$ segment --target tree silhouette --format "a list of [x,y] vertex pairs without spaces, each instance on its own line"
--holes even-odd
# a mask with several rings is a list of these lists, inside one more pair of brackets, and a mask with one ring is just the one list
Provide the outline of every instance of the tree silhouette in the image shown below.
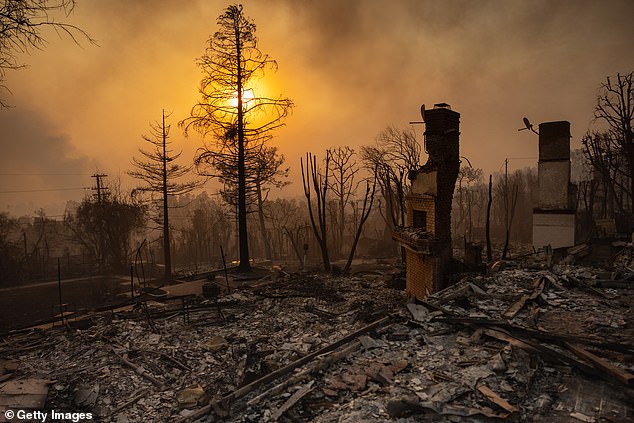
[[197,61],[204,75],[199,88],[200,99],[191,109],[190,116],[180,123],[186,134],[192,129],[204,137],[211,136],[214,141],[199,150],[198,154],[202,155],[212,151],[222,151],[225,146],[234,146],[237,166],[237,191],[240,256],[239,271],[250,271],[247,225],[247,181],[246,156],[249,151],[256,151],[269,140],[271,131],[283,125],[283,119],[291,112],[293,105],[292,101],[286,98],[272,98],[259,96],[253,90],[253,82],[264,74],[265,69],[276,69],[276,62],[257,48],[256,24],[243,14],[242,5],[231,5],[217,19],[218,30],[209,38],[205,54]]
[[[321,251],[323,267],[325,272],[330,272],[331,268],[327,238],[327,233],[328,229],[326,209],[327,201],[330,152],[326,150],[325,168],[323,174],[318,167],[316,157],[309,153],[306,154],[306,163],[300,157],[300,162],[304,192],[307,202],[310,221],[313,232]],[[316,204],[311,200],[311,191],[315,193]],[[315,219],[315,214],[313,209],[315,209],[317,216],[317,222]]]
[[[47,27],[52,28],[60,35],[65,34],[78,44],[78,36],[85,38],[91,43],[96,43],[85,31],[71,24],[56,21],[53,16],[57,12],[62,12],[67,18],[72,12],[75,5],[75,0],[3,0],[0,6],[0,90],[10,91],[4,84],[6,71],[25,67],[18,61],[17,54],[26,53],[34,49],[42,49],[46,42],[41,31]],[[9,107],[6,102],[0,99],[0,108]]]
[[348,206],[351,202],[358,187],[361,181],[356,179],[359,169],[356,162],[354,149],[345,146],[341,147],[330,148],[328,151],[331,162],[329,179],[330,178],[329,188],[335,198],[334,203],[333,223],[336,229],[333,234],[336,255],[341,255],[344,250],[344,238],[346,227],[346,218],[345,213]]
[[390,126],[377,135],[375,146],[361,146],[361,156],[367,170],[373,172],[385,201],[386,213],[385,219],[390,231],[394,226],[404,225],[405,215],[404,198],[409,186],[409,172],[420,168],[420,146],[416,140],[413,130],[403,130]]
[[[269,146],[263,143],[255,143],[251,142],[248,149],[245,149],[245,172],[247,213],[257,212],[266,258],[270,260],[272,256],[269,240],[266,233],[264,204],[268,198],[268,194],[271,188],[281,188],[289,184],[288,179],[289,168],[283,166],[285,161],[284,155],[279,154],[277,146]],[[238,207],[238,182],[237,143],[225,143],[216,150],[203,151],[196,156],[195,163],[201,174],[217,178],[223,183],[223,187],[220,191],[221,196],[225,202],[235,208]]]
[[201,185],[201,181],[178,182],[178,180],[189,173],[193,166],[183,166],[173,162],[180,157],[181,152],[175,153],[171,150],[169,138],[170,126],[165,124],[166,112],[162,111],[162,120],[151,125],[151,135],[142,138],[151,145],[152,149],[148,151],[140,148],[139,151],[145,159],[133,158],[132,163],[136,169],[126,172],[131,176],[140,180],[144,183],[137,191],[162,194],[162,202],[162,222],[156,222],[161,225],[163,232],[163,246],[165,266],[164,277],[166,281],[170,280],[172,271],[169,220],[168,199],[169,195],[178,195],[187,193]]
[[[606,170],[601,167],[603,163],[596,167],[595,163],[602,162],[596,156],[601,154],[592,155],[592,148],[586,148],[586,153],[590,160],[599,172],[619,174],[623,172],[625,179],[629,179],[627,186],[623,191],[629,199],[629,212],[634,214],[634,133],[633,129],[634,119],[634,71],[624,75],[616,74],[616,80],[607,77],[606,82],[602,83],[594,113],[595,119],[607,123],[608,129],[602,139],[590,139],[589,142],[601,143],[603,141],[604,146],[610,145],[611,149],[618,155],[622,156],[621,160],[615,160],[608,166],[611,170]],[[609,181],[613,184],[618,184],[618,177],[612,177]],[[622,166],[620,162],[624,156],[627,166]],[[586,138],[593,138],[591,135]],[[629,172],[625,171],[626,167]]]
[[144,207],[130,199],[127,199],[118,194],[105,197],[99,201],[89,197],[85,198],[74,213],[67,212],[64,217],[64,223],[71,230],[74,239],[86,248],[100,266],[101,270],[109,269],[121,272],[126,270],[129,263],[130,245],[130,240],[134,231],[143,226],[145,218],[145,212]]

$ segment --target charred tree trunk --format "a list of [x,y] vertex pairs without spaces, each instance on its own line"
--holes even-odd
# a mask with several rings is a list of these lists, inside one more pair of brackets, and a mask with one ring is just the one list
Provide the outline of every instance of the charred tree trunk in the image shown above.
[[372,189],[370,191],[369,181],[366,185],[366,190],[364,198],[363,207],[361,212],[361,216],[355,235],[348,258],[347,262],[342,273],[346,274],[350,271],[351,264],[355,254],[357,245],[363,229],[363,227],[370,214],[373,203],[375,193],[376,183],[376,179],[373,183]]
[[163,198],[163,226],[164,258],[165,263],[164,278],[166,282],[171,280],[172,276],[171,248],[169,227],[168,204],[167,164],[166,143],[167,136],[165,128],[165,113],[163,110],[162,117],[162,142],[163,152],[162,156],[163,166],[163,170],[162,174],[163,180],[162,188]]
[[272,260],[272,256],[271,245],[266,229],[265,218],[263,207],[262,189],[259,180],[256,185],[258,208],[258,216],[261,234],[262,239],[264,244],[265,256],[267,260]]
[[244,116],[243,103],[243,93],[244,89],[243,84],[241,46],[240,33],[236,31],[237,64],[237,101],[238,105],[237,110],[238,138],[238,220],[239,242],[239,263],[238,270],[242,272],[248,272],[251,270],[249,253],[247,223],[246,184],[245,155]]
[[[321,251],[324,271],[331,272],[331,268],[327,240],[326,215],[326,203],[329,159],[329,155],[326,156],[326,167],[323,180],[317,169],[316,157],[314,157],[310,154],[307,154],[306,167],[304,170],[304,164],[301,158],[300,163],[302,170],[302,178],[305,197],[307,198],[309,215],[313,231]],[[317,201],[316,208],[318,221],[316,223],[314,215],[311,198],[311,188],[315,192]]]

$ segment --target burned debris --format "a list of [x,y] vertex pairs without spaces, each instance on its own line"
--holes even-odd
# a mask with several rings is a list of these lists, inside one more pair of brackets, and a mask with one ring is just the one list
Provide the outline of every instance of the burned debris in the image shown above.
[[[203,280],[173,286],[181,291],[190,290],[196,299],[185,320],[185,309],[174,302],[144,301],[144,308],[125,308],[81,316],[91,323],[75,330],[60,326],[5,335],[1,344],[0,407],[13,408],[17,399],[35,410],[70,410],[87,413],[104,422],[161,421],[310,421],[321,422],[398,421],[591,421],[630,421],[634,391],[634,333],[631,326],[634,300],[631,245],[618,257],[624,265],[608,275],[593,268],[561,264],[549,269],[524,270],[530,263],[485,275],[470,276],[415,303],[407,303],[404,292],[387,287],[397,267],[374,269],[347,277],[277,273],[277,277],[239,283],[230,293],[224,289],[212,300],[201,297]],[[619,281],[620,286],[604,287],[605,281]]]

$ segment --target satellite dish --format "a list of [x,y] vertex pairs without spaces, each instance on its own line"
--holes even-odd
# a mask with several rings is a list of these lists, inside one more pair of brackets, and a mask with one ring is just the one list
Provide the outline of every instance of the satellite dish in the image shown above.
[[526,127],[518,129],[518,131],[527,130],[529,130],[534,133],[539,135],[539,133],[533,128],[533,124],[531,123],[530,122],[527,117],[523,117],[523,122],[525,126]]
[[523,117],[523,121],[525,125],[526,129],[531,130],[533,125],[532,125],[528,119],[529,118]]
[[423,121],[425,120],[425,104],[422,104],[420,110]]

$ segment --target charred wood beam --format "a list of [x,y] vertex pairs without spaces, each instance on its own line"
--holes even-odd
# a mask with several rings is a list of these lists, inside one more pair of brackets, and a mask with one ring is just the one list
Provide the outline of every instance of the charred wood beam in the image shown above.
[[634,375],[623,369],[617,367],[590,352],[585,350],[579,346],[567,343],[566,345],[567,349],[588,362],[598,369],[604,372],[612,378],[629,387],[634,387]]
[[553,332],[546,332],[511,324],[505,320],[501,320],[474,318],[436,316],[431,320],[434,321],[451,324],[460,324],[481,327],[494,327],[503,330],[512,334],[517,334],[564,346],[565,341],[580,344],[590,345],[597,348],[614,351],[626,354],[634,355],[634,345],[629,345],[620,343],[606,342],[597,339],[577,336]]
[[118,358],[121,363],[127,366],[159,388],[161,390],[166,389],[166,385],[151,375],[151,374],[141,367],[132,362],[128,359],[128,355],[127,353],[121,356],[112,348],[112,353]]
[[539,297],[543,291],[547,280],[545,277],[541,277],[534,282],[534,288],[532,293],[522,295],[522,297],[508,308],[502,315],[507,319],[512,319],[525,305],[529,301],[533,301]]
[[[563,363],[584,373],[589,376],[599,378],[611,383],[617,382],[628,387],[634,387],[634,376],[628,372],[613,365],[589,352],[567,343],[566,348],[578,357],[582,358],[583,361],[578,360],[554,349],[541,344],[532,340],[519,337],[494,328],[490,328],[483,331],[486,334],[496,339],[505,341],[524,349],[538,353],[545,359],[557,363]],[[634,391],[630,391],[630,396],[634,395]]]

